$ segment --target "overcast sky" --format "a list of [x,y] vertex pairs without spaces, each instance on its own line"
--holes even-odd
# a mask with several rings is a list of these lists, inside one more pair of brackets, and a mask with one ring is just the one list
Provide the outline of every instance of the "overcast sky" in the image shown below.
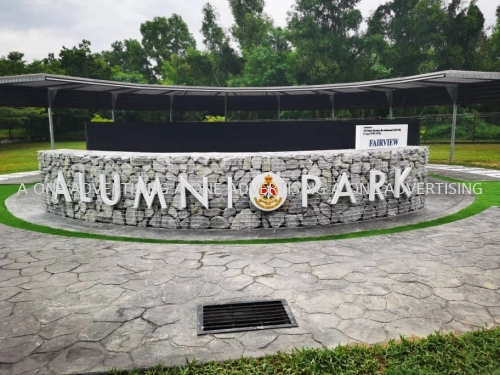
[[[187,23],[198,44],[198,48],[203,48],[200,31],[202,18],[201,11],[202,7],[208,0],[0,0],[0,56],[4,56],[11,51],[19,51],[24,53],[27,61],[44,58],[51,52],[57,55],[63,46],[70,47],[77,45],[83,38],[91,41],[93,51],[97,52],[110,48],[111,42],[132,38],[141,40],[139,28],[141,23],[156,16],[168,17],[173,13],[179,13]],[[295,0],[267,0],[266,12],[272,16],[276,25],[285,26],[287,14]],[[486,25],[495,25],[495,10],[500,0],[478,0],[478,4],[486,18]],[[224,27],[229,27],[233,22],[227,0],[210,0],[220,13],[220,20]],[[361,0],[360,7],[364,17],[369,16],[383,0]]]

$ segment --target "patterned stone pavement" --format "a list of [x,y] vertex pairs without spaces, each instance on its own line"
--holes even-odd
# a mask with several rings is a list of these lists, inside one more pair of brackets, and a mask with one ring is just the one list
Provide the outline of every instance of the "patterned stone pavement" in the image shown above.
[[[391,235],[336,241],[244,246],[174,245],[142,244],[67,238],[47,235],[0,226],[0,374],[38,373],[43,374],[98,372],[112,367],[128,368],[149,366],[161,362],[167,365],[184,363],[186,358],[205,360],[252,356],[304,346],[317,347],[359,342],[372,344],[405,335],[423,336],[435,331],[462,331],[500,324],[500,208],[491,208],[479,215],[443,226]],[[196,336],[196,305],[201,303],[268,298],[286,298],[298,322],[298,328]]]
[[40,171],[31,171],[27,172],[20,172],[8,174],[0,174],[0,185],[6,184],[35,183],[41,181],[41,175]]
[[500,178],[500,170],[483,168],[475,167],[469,167],[457,165],[439,164],[429,164],[428,169],[429,173],[435,173],[440,175],[463,180],[468,181],[498,181]]

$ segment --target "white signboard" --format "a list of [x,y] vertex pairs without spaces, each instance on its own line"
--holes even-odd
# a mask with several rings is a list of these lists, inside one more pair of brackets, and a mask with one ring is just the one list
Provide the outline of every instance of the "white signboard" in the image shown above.
[[407,146],[408,134],[408,124],[390,124],[388,125],[356,125],[356,142],[355,147],[357,150],[366,149],[389,148],[403,147]]

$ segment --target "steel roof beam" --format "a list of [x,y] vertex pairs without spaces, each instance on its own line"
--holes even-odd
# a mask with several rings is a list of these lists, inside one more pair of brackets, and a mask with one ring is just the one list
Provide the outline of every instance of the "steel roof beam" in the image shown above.
[[[37,88],[46,88],[52,90],[74,90],[87,87],[90,85],[82,84],[62,84],[64,85],[45,86],[37,86]],[[29,86],[27,87],[31,87],[33,86]]]
[[104,91],[104,92],[112,94],[120,95],[121,94],[130,94],[135,92],[142,91],[141,89],[123,89],[121,90],[112,90]]
[[448,83],[430,82],[416,82],[412,84],[414,84],[418,86],[427,87],[438,87],[445,88],[454,87],[458,84]]

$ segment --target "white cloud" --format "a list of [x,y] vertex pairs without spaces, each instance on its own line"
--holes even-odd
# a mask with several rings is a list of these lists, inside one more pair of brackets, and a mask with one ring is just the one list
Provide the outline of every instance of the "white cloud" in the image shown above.
[[[90,40],[94,51],[107,50],[114,41],[132,38],[141,40],[141,36],[139,28],[141,23],[156,16],[170,17],[174,12],[180,14],[186,22],[197,41],[198,47],[202,49],[202,37],[200,33],[202,19],[201,8],[208,0],[85,0],[0,0],[0,41],[0,57],[11,51],[19,51],[24,52],[28,61],[46,57],[48,53],[58,54],[62,46],[73,47],[84,39]],[[287,14],[296,0],[267,0],[266,12],[273,17],[276,25],[283,27],[286,23]],[[233,21],[227,0],[211,0],[210,2],[218,9],[222,25],[227,28],[231,25]],[[485,16],[487,25],[493,25],[495,21],[495,10],[497,5],[491,0],[479,0],[478,4]],[[369,16],[384,0],[362,0],[359,7],[365,17]]]
[[51,52],[58,54],[63,45],[70,46],[77,44],[78,40],[64,34],[59,30],[54,28],[48,28],[17,30],[4,27],[0,29],[0,38],[2,41],[0,48],[0,56],[6,55],[12,51],[20,51],[25,53],[25,59],[29,61],[46,57]]

